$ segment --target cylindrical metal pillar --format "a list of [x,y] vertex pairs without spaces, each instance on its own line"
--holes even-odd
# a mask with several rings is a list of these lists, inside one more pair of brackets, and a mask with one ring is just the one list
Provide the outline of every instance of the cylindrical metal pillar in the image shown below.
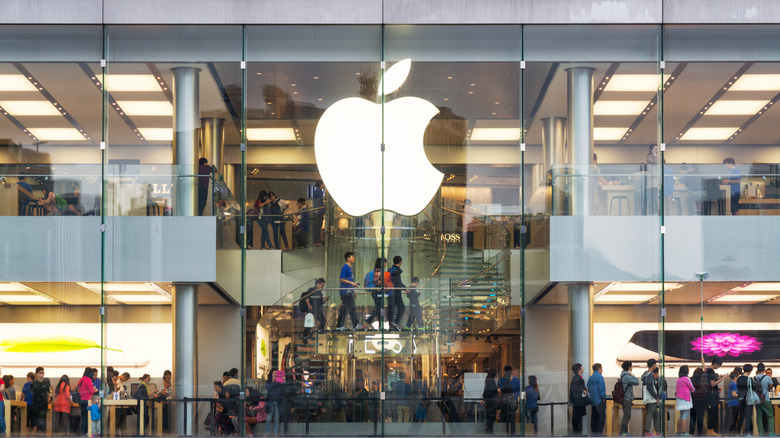
[[552,191],[550,198],[552,201],[549,211],[554,215],[559,215],[563,213],[564,202],[563,189],[567,183],[565,175],[560,175],[561,170],[566,161],[565,153],[566,137],[566,123],[567,119],[563,117],[550,117],[541,119],[542,125],[542,141],[544,158],[544,162],[543,166],[545,186],[549,183]]
[[[174,399],[192,398],[197,396],[197,323],[198,297],[198,285],[178,283],[174,285],[173,304],[174,308],[173,317],[174,352],[173,359]],[[197,415],[196,404],[190,404],[185,407],[183,402],[174,403],[176,414],[173,421],[175,433],[179,436],[197,435]],[[184,413],[186,409],[187,414],[186,429],[185,428]]]
[[569,194],[570,210],[572,215],[580,216],[590,214],[591,209],[594,204],[591,180],[591,170],[593,147],[593,77],[594,69],[590,67],[573,67],[567,69],[568,125],[567,135],[568,143],[568,163],[572,172]]
[[221,118],[212,117],[210,118],[204,118],[200,119],[201,123],[201,157],[205,157],[209,162],[213,166],[222,174],[222,170],[224,157],[224,125],[225,119]]
[[173,89],[174,100],[173,105],[173,162],[175,166],[174,174],[182,175],[175,180],[175,214],[179,216],[197,216],[197,185],[198,161],[199,95],[199,69],[191,67],[177,67],[172,69],[174,74]]
[[[587,381],[592,371],[592,297],[592,284],[586,283],[576,283],[568,285],[569,313],[569,344],[570,360],[569,365],[576,363],[582,364],[583,368],[583,378]],[[589,415],[583,416],[583,430],[587,430],[587,425],[590,424]]]

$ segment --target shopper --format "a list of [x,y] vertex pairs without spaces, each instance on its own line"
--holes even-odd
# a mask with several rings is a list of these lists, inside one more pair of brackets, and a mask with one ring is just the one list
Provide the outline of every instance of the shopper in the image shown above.
[[55,388],[53,404],[53,433],[57,435],[67,435],[70,430],[71,396],[71,389],[68,375],[62,375],[60,380]]
[[401,256],[396,255],[393,259],[393,266],[390,267],[388,271],[390,275],[393,286],[389,294],[389,315],[390,325],[399,331],[401,328],[400,324],[405,311],[405,306],[403,300],[403,296],[406,286],[403,284],[401,276],[403,272],[401,268],[403,261]]
[[624,397],[622,403],[623,417],[621,422],[620,433],[621,436],[628,436],[628,426],[630,422],[632,405],[633,405],[634,393],[633,386],[639,386],[639,380],[632,374],[633,364],[630,360],[622,363],[622,371],[620,376],[620,380],[624,391]]
[[712,430],[716,433],[719,433],[719,424],[720,388],[720,384],[727,376],[726,374],[720,375],[716,372],[722,365],[722,359],[716,355],[712,360],[711,365],[705,371],[707,395],[707,428]]
[[595,363],[592,367],[593,373],[589,378],[587,384],[588,392],[590,397],[591,411],[591,436],[599,436],[603,435],[603,431],[606,419],[606,388],[604,379],[602,374],[603,368],[601,363]]
[[[288,201],[279,199],[275,193],[272,190],[268,195],[270,202],[270,211],[272,222],[272,226],[274,242],[274,247],[277,249],[289,250],[290,248],[286,232],[284,217],[284,213],[289,207]],[[284,248],[280,247],[279,240],[280,236],[284,244]]]
[[695,390],[691,393],[693,406],[691,413],[691,421],[689,427],[689,433],[692,435],[704,435],[704,417],[708,408],[707,397],[708,384],[702,367],[697,367],[693,372],[691,380]]
[[101,406],[100,399],[98,394],[94,394],[89,401],[89,411],[91,426],[91,437],[100,437],[101,429],[100,425],[101,421]]
[[[516,428],[515,423],[515,418],[517,407],[517,402],[521,393],[521,383],[518,378],[512,375],[512,366],[506,365],[503,370],[503,375],[499,380],[498,385],[501,395],[501,407],[500,405],[502,419],[506,426],[506,433],[514,436]],[[411,283],[414,285],[416,277],[414,277]]]
[[[384,307],[382,301],[381,292],[382,272],[381,268],[377,267],[372,271],[368,272],[364,280],[364,288],[370,292],[374,305],[372,312],[366,320],[366,325],[371,326],[375,321],[379,321],[380,317],[383,313]],[[377,259],[377,265],[379,265],[381,259]]]
[[729,375],[728,384],[726,388],[726,396],[727,412],[725,416],[724,433],[734,434],[736,431],[737,422],[739,417],[739,401],[736,380],[741,373],[741,367],[736,367]]
[[50,399],[51,387],[49,379],[45,378],[45,372],[43,367],[37,367],[35,371],[36,379],[31,384],[31,389],[33,401],[30,411],[28,415],[32,417],[33,433],[42,432],[46,432],[46,422],[48,407],[48,403]]
[[272,423],[274,436],[278,436],[279,430],[280,415],[285,387],[284,371],[278,370],[270,373],[268,381],[266,385],[267,393],[266,399],[267,415],[265,430],[266,437],[271,431]]
[[[654,436],[661,433],[659,409],[658,408],[660,397],[658,390],[658,384],[654,372],[658,369],[656,360],[652,358],[647,360],[647,371],[642,375],[643,393],[643,398],[646,408],[646,412],[644,426],[644,432],[645,436]],[[652,431],[654,426],[655,434]]]
[[487,371],[487,375],[485,379],[484,388],[481,402],[485,408],[486,433],[492,435],[493,433],[493,427],[496,419],[498,400],[498,390],[495,379],[496,379],[496,373],[495,369],[491,368]]
[[410,287],[407,292],[407,295],[409,299],[409,305],[410,313],[405,326],[408,329],[412,329],[412,324],[414,323],[418,329],[425,329],[423,322],[421,304],[420,306],[419,299],[420,293],[417,289],[420,281],[418,277],[412,277],[410,283]]
[[540,390],[538,385],[536,375],[532,375],[528,377],[528,384],[525,389],[525,396],[526,400],[525,409],[525,414],[526,422],[529,422],[533,424],[534,432],[535,437],[538,433],[538,412],[539,410],[538,403],[540,399]]
[[[756,367],[755,389],[762,401],[756,407],[756,423],[759,436],[776,436],[773,430],[775,424],[774,421],[773,407],[771,403],[770,396],[771,377],[765,376],[765,366],[763,362],[759,362]],[[765,428],[765,423],[768,427]],[[766,423],[764,422],[766,418]]]
[[693,384],[688,376],[690,368],[686,365],[682,365],[678,373],[678,379],[676,384],[675,395],[677,401],[675,410],[680,411],[679,418],[677,425],[677,436],[691,436],[688,431],[689,425],[690,414],[692,407],[692,399],[691,395],[694,390]]
[[730,186],[731,205],[730,206],[732,215],[737,215],[739,210],[739,204],[741,188],[741,174],[736,165],[735,158],[729,157],[723,160],[723,164],[729,172],[727,179],[722,180],[719,184],[725,184]]
[[322,229],[325,212],[324,201],[325,189],[323,181],[317,180],[314,185],[312,200],[312,218],[313,218],[311,231],[312,237],[310,241],[314,243],[314,245],[322,245]]
[[571,367],[573,374],[570,384],[569,396],[569,400],[572,405],[572,424],[573,436],[582,436],[582,418],[586,413],[586,407],[589,403],[588,392],[582,375],[584,371],[582,364],[576,363]]
[[293,243],[296,248],[303,248],[309,245],[310,230],[311,226],[310,212],[305,198],[299,198],[297,201],[298,213],[295,217],[293,224]]
[[337,330],[346,330],[345,323],[346,316],[350,317],[353,329],[357,329],[358,321],[355,306],[356,293],[354,289],[359,287],[359,284],[355,282],[355,278],[353,270],[355,262],[355,256],[351,251],[344,254],[345,263],[342,267],[339,278],[340,286],[339,292],[342,301],[342,305],[339,311],[337,325]]

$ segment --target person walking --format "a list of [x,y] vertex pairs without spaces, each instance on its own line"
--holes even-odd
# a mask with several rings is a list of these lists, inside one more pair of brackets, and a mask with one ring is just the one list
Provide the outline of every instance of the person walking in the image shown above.
[[[657,360],[652,358],[647,360],[647,370],[642,376],[642,383],[644,387],[643,394],[643,398],[646,408],[646,412],[644,426],[644,436],[654,436],[660,433],[660,417],[658,407],[660,396],[658,390],[658,384],[654,373],[657,369]],[[654,427],[655,433],[652,432]]]
[[360,286],[355,280],[353,268],[355,263],[355,255],[351,252],[346,252],[344,256],[345,263],[342,267],[339,278],[340,286],[339,292],[342,301],[342,305],[338,315],[337,330],[346,330],[345,323],[346,316],[350,317],[353,329],[357,329],[358,320],[355,308],[355,302],[356,294],[354,289]]
[[620,377],[620,381],[624,390],[624,397],[622,403],[623,416],[620,428],[620,436],[628,436],[628,426],[630,422],[634,395],[634,391],[633,386],[639,386],[639,380],[632,374],[633,364],[630,360],[622,363],[622,370]]
[[539,410],[538,403],[540,399],[540,390],[538,385],[537,378],[534,374],[528,377],[528,384],[525,389],[525,396],[526,400],[525,409],[525,414],[526,422],[529,422],[533,424],[534,432],[534,436],[538,435],[538,412]]
[[602,374],[603,370],[602,364],[596,363],[592,366],[593,374],[588,378],[587,387],[590,398],[591,410],[591,436],[602,436],[606,419],[606,388],[604,379]]
[[573,374],[570,385],[569,400],[572,405],[572,424],[573,436],[582,436],[582,418],[586,413],[586,407],[589,403],[588,392],[583,376],[584,369],[581,363],[574,363],[571,367]]
[[401,266],[403,261],[401,256],[395,256],[393,259],[393,266],[390,267],[388,271],[390,275],[393,286],[389,296],[389,315],[390,325],[399,331],[402,327],[400,326],[405,310],[405,306],[403,301],[403,297],[406,287],[403,283],[401,276],[403,272]]

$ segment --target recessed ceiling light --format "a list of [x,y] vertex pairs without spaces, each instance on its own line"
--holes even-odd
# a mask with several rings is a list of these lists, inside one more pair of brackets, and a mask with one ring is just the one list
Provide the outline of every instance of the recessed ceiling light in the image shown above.
[[47,101],[1,101],[0,106],[7,112],[15,116],[57,116],[61,115],[61,111],[56,108],[51,102]]
[[470,137],[471,141],[516,141],[520,139],[520,128],[475,128],[472,132]]
[[711,128],[702,127],[700,128],[690,128],[679,140],[690,141],[697,140],[701,141],[710,140],[724,140],[730,137],[739,127],[709,127]]
[[594,103],[594,115],[600,116],[609,115],[620,115],[635,116],[641,114],[648,106],[648,101],[608,101],[600,100]]
[[151,141],[173,141],[173,128],[139,128],[138,129],[145,139]]
[[29,132],[42,141],[80,141],[85,140],[84,135],[74,128],[28,128]]
[[22,75],[10,74],[2,74],[0,77],[0,91],[38,91],[38,88],[29,81],[26,77]]
[[607,293],[595,299],[595,301],[600,302],[642,302],[647,301],[656,297],[656,295],[644,294],[615,294]]
[[769,100],[717,100],[705,113],[705,115],[751,115],[755,114],[768,104]]
[[780,74],[743,74],[729,89],[729,91],[747,91],[780,90]]
[[605,141],[620,140],[626,132],[628,128],[614,127],[597,127],[593,129],[593,139],[596,141]]
[[313,79],[317,80],[320,78],[318,76],[314,76]]
[[166,101],[116,101],[126,115],[137,116],[172,116],[173,112],[173,108],[170,102]]
[[295,131],[291,128],[249,128],[247,131],[247,139],[251,141],[296,141]]
[[750,294],[728,294],[712,300],[712,302],[760,302],[769,300],[774,298],[778,296],[777,294],[768,295]]
[[106,80],[106,89],[113,92],[132,91],[160,91],[160,85],[154,76],[143,74],[130,75],[120,74],[115,75],[111,73]]
[[[656,74],[615,74],[608,82],[604,91],[657,91],[660,86],[660,76]],[[670,75],[664,75],[664,82],[668,79]]]
[[53,304],[56,302],[50,298],[41,295],[30,294],[26,295],[0,295],[0,302],[5,303],[13,303],[17,304],[28,303],[49,303]]

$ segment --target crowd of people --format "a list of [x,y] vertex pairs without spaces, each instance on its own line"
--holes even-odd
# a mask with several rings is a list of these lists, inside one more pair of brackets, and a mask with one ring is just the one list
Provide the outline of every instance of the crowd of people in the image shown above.
[[[322,244],[322,237],[321,233],[324,216],[324,184],[320,181],[315,181],[311,206],[306,198],[298,198],[295,203],[297,208],[293,211],[290,201],[279,198],[276,193],[272,191],[260,190],[252,208],[247,213],[247,249],[282,249],[287,250]],[[287,222],[292,222],[292,245],[288,239],[286,226]],[[260,230],[260,236],[259,243],[254,240],[254,226],[256,222]]]
[[[164,400],[171,396],[172,374],[168,369],[164,373],[162,390],[153,390],[149,388],[150,376],[145,374],[139,378],[139,385],[132,397],[125,383],[131,379],[129,372],[120,373],[109,366],[104,379],[98,378],[98,369],[91,367],[86,367],[82,375],[77,379],[63,374],[55,385],[46,377],[44,367],[38,367],[26,376],[27,380],[18,392],[15,386],[15,378],[11,375],[5,375],[0,382],[0,433],[5,432],[6,428],[11,428],[27,436],[45,435],[68,436],[77,433],[81,436],[100,436],[102,412],[99,391],[103,389],[115,399]],[[27,425],[21,425],[21,417],[17,409],[12,409],[12,418],[5,418],[4,403],[13,400],[24,401],[27,405]],[[136,413],[133,408],[121,408],[117,410],[117,430],[122,430],[127,415]],[[163,413],[163,428],[167,431],[169,416],[164,408]],[[51,410],[51,431],[47,431],[47,414]]]

